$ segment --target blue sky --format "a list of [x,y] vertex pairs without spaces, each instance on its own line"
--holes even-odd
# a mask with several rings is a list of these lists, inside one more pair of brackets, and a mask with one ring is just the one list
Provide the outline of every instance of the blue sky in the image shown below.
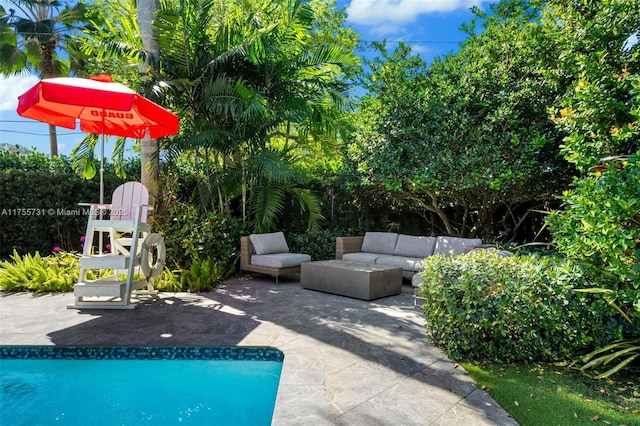
[[497,1],[461,0],[338,0],[337,5],[347,11],[349,24],[355,28],[361,35],[363,41],[378,41],[387,40],[389,48],[394,48],[397,42],[402,41],[411,46],[414,53],[419,54],[425,61],[430,62],[434,57],[443,56],[458,49],[458,44],[466,38],[466,34],[459,30],[460,26],[464,23],[469,23],[474,16],[469,10],[473,5],[487,10],[489,4]]
[[[363,41],[381,41],[386,39],[390,48],[400,41],[404,41],[428,63],[434,58],[457,50],[458,44],[467,36],[458,29],[464,23],[469,23],[473,16],[469,9],[474,5],[486,10],[489,4],[497,1],[465,0],[337,0],[337,5],[347,11],[349,24],[361,35]],[[16,114],[17,97],[37,82],[38,78],[34,76],[20,76],[22,77],[0,78],[0,144],[16,144],[48,154],[49,148],[48,124],[20,117]],[[77,130],[58,128],[58,145],[60,154],[69,155],[74,147],[83,139],[84,133]],[[113,144],[108,142],[104,152],[108,158]]]

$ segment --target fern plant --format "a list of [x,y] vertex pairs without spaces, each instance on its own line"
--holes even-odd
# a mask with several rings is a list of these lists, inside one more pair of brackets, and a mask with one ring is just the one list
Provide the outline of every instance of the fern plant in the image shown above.
[[210,259],[198,260],[200,259],[194,259],[190,268],[186,270],[183,270],[181,278],[182,288],[192,293],[211,291],[216,287],[219,282],[228,277],[235,272],[235,268],[228,266],[221,262],[217,262]]
[[177,292],[182,291],[181,282],[181,277],[178,270],[172,270],[168,268],[164,268],[160,275],[153,281],[153,285],[155,290],[162,291]]
[[21,257],[15,249],[9,261],[0,261],[0,289],[11,292],[29,291],[34,293],[53,292],[66,292],[71,291],[79,276],[79,255],[62,251],[43,258],[37,251],[34,255],[27,254]]

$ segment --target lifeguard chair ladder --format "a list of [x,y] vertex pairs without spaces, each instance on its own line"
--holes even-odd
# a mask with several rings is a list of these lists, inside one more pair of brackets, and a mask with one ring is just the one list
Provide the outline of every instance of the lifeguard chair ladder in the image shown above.
[[[152,294],[154,290],[151,280],[140,279],[140,255],[142,242],[151,232],[146,222],[148,212],[153,209],[148,203],[149,195],[145,186],[137,182],[128,182],[121,185],[113,192],[111,204],[82,203],[79,205],[91,207],[85,235],[83,254],[80,260],[80,270],[78,283],[74,287],[75,302],[68,308],[119,309],[134,309],[136,304],[131,303],[132,292],[147,286],[147,294]],[[100,246],[106,233],[109,237],[110,248],[105,253],[105,248]],[[97,235],[99,241],[97,251],[94,247]],[[104,275],[106,270],[114,271],[111,275]],[[104,213],[108,213],[109,219],[102,219]],[[92,274],[98,277],[94,279],[88,278]]]

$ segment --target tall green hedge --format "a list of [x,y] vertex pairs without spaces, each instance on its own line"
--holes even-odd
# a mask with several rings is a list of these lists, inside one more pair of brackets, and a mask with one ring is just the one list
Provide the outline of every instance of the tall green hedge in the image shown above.
[[602,298],[573,291],[589,286],[578,266],[558,257],[531,254],[504,258],[488,251],[475,254],[450,257],[432,256],[425,260],[425,270],[421,275],[423,284],[422,293],[426,300],[423,307],[426,318],[426,332],[429,339],[444,349],[451,358],[469,360],[490,360],[498,362],[541,361],[545,362],[572,359],[593,349],[596,345],[620,336],[619,324],[611,324],[609,308]]
[[[67,251],[79,251],[81,247],[80,237],[84,235],[87,218],[84,211],[77,204],[81,202],[99,202],[99,177],[87,181],[73,172],[70,159],[61,155],[53,160],[41,153],[22,155],[6,152],[0,152],[0,259],[8,259],[14,249],[20,254],[40,252],[43,256],[49,254],[55,246]],[[105,197],[108,201],[109,194],[124,180],[116,177],[111,164],[105,166]],[[126,167],[129,179],[139,180],[139,162],[131,160]]]

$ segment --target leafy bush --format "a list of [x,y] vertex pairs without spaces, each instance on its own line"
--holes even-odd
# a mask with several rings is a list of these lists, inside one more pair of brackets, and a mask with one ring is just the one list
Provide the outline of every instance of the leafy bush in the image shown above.
[[351,235],[341,229],[327,229],[313,232],[298,234],[294,234],[287,236],[287,241],[291,252],[293,252],[309,254],[314,261],[322,260],[335,259],[336,237]]
[[71,292],[79,276],[79,254],[60,251],[48,257],[41,257],[37,251],[34,255],[28,255],[21,256],[15,249],[10,261],[0,261],[0,289],[11,292],[17,292],[28,291],[36,293],[53,292]]
[[640,358],[640,157],[636,154],[598,168],[595,174],[576,180],[574,189],[563,194],[564,210],[551,213],[547,219],[559,252],[582,264],[591,280],[598,284],[592,288],[584,288],[580,291],[595,293],[617,310],[612,314],[625,321],[625,339],[612,342],[583,358],[583,370],[608,367],[608,371],[596,375],[597,379],[607,377]]
[[440,346],[453,358],[477,360],[487,359],[498,362],[525,361],[553,361],[565,359],[584,353],[600,342],[620,337],[620,330],[606,321],[608,306],[602,299],[573,291],[577,287],[583,287],[587,285],[580,269],[569,262],[552,256],[527,255],[502,258],[489,251],[472,255],[448,257],[434,256],[425,259],[425,270],[421,275],[423,284],[422,293],[425,298],[424,311],[427,320],[426,331],[431,341]]
[[601,288],[611,290],[603,295],[611,303],[617,303],[623,313],[640,328],[640,156],[634,155],[627,160],[612,164],[601,173],[577,180],[573,190],[565,192],[563,198],[565,209],[549,214],[548,222],[559,252],[582,263],[591,278]]
[[176,202],[170,206],[167,220],[162,223],[157,222],[153,226],[159,229],[165,240],[166,250],[166,259],[170,268],[172,264],[179,270],[189,270],[193,262],[197,260],[205,260],[209,259],[214,262],[234,266],[239,258],[240,244],[240,237],[242,233],[242,225],[239,220],[226,216],[219,215],[211,212],[199,212],[196,207]]

